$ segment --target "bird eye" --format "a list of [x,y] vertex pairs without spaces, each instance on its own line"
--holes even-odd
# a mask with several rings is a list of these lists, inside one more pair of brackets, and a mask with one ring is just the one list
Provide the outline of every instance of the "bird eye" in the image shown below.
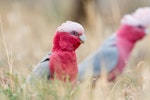
[[71,34],[75,35],[73,36],[78,36],[80,34],[78,32],[74,31],[72,31]]
[[145,27],[141,25],[136,26],[141,29],[144,29]]

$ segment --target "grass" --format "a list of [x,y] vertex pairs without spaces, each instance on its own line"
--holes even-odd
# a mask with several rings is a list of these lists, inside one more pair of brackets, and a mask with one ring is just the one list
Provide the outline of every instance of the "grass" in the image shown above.
[[[72,87],[70,83],[64,83],[60,81],[56,80],[52,82],[41,82],[35,87],[28,85],[25,81],[27,76],[31,73],[31,69],[33,69],[34,65],[48,52],[51,46],[52,42],[51,42],[53,34],[57,26],[61,24],[62,21],[55,21],[60,23],[49,23],[42,14],[31,12],[33,11],[22,11],[26,14],[24,14],[20,11],[21,7],[17,5],[17,9],[16,7],[9,11],[6,11],[4,15],[1,16],[0,21],[0,31],[1,29],[0,39],[0,98],[3,100],[150,100],[149,92],[150,94],[150,72],[149,61],[150,57],[149,52],[150,46],[148,37],[136,45],[136,46],[131,56],[127,66],[123,73],[117,78],[115,82],[107,82],[105,72],[102,78],[99,79],[95,88],[92,88],[90,79],[88,79],[82,83],[76,85],[76,86]],[[87,40],[86,44],[83,45],[77,50],[78,62],[80,61],[97,48],[110,33],[112,33],[114,30],[111,29],[103,30],[99,28],[103,26],[100,23],[96,28],[92,29],[85,27],[86,31]],[[103,35],[99,33],[104,33]],[[108,34],[105,36],[104,34]]]
[[[116,82],[111,83],[106,80],[105,76],[98,80],[96,87],[94,88],[91,87],[91,83],[88,79],[84,82],[76,85],[73,88],[69,82],[65,83],[62,82],[58,80],[54,80],[53,82],[40,82],[35,86],[30,85],[25,83],[25,77],[24,77],[20,74],[18,72],[12,71],[12,74],[5,70],[1,70],[0,91],[0,93],[1,99],[6,100],[56,100],[84,100],[82,99],[91,100],[100,100],[98,99],[107,100],[140,100],[144,99],[145,100],[149,100],[150,83],[149,85],[150,79],[149,77],[150,73],[150,68],[147,66],[142,66],[135,70],[131,70],[128,72],[126,72],[119,77],[116,81]],[[135,75],[138,74],[137,76]]]

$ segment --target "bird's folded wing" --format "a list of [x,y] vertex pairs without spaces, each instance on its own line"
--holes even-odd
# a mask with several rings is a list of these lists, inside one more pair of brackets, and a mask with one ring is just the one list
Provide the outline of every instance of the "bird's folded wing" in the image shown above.
[[88,57],[82,62],[79,65],[79,80],[83,80],[86,72],[88,72],[94,76],[99,76],[101,72],[103,66],[104,70],[107,70],[105,71],[110,72],[116,65],[118,61],[119,53],[118,55],[118,50],[116,44],[116,36],[114,35],[110,37],[109,37],[104,43],[98,50]]
[[118,49],[116,46],[116,44],[110,44],[112,45],[103,46],[99,51],[99,53],[98,51],[94,58],[93,67],[94,65],[93,69],[94,75],[99,75],[102,70],[107,71],[105,72],[109,72],[113,70],[116,66],[117,65],[119,56]]
[[29,75],[26,81],[29,83],[34,82],[32,81],[46,80],[47,80],[50,75],[49,64],[49,63],[51,52],[47,54],[36,66],[33,70],[34,71],[30,74],[32,75]]

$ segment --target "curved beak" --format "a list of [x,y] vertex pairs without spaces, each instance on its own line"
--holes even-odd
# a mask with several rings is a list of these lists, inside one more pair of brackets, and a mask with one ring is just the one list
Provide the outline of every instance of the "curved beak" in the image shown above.
[[80,42],[83,43],[85,42],[86,38],[86,37],[83,33],[80,37],[79,35]]

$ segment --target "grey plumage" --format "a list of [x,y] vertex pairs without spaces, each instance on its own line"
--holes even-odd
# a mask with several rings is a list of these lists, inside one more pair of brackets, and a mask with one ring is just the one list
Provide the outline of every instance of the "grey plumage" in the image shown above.
[[[83,61],[79,64],[79,73],[78,77],[79,76],[78,78],[81,82],[84,78],[85,74],[91,74],[92,76],[96,76],[95,77],[100,75],[102,68],[103,66],[104,68],[107,72],[110,72],[116,65],[118,61],[119,56],[118,51],[118,49],[116,43],[116,35],[114,34],[105,41],[104,42],[102,46],[96,51],[91,55],[88,57]],[[86,72],[87,72],[89,72],[87,73]]]
[[36,66],[33,70],[31,74],[32,75],[29,75],[26,81],[28,83],[30,83],[42,80],[47,80],[50,75],[49,64],[49,63],[51,52],[47,54]]

